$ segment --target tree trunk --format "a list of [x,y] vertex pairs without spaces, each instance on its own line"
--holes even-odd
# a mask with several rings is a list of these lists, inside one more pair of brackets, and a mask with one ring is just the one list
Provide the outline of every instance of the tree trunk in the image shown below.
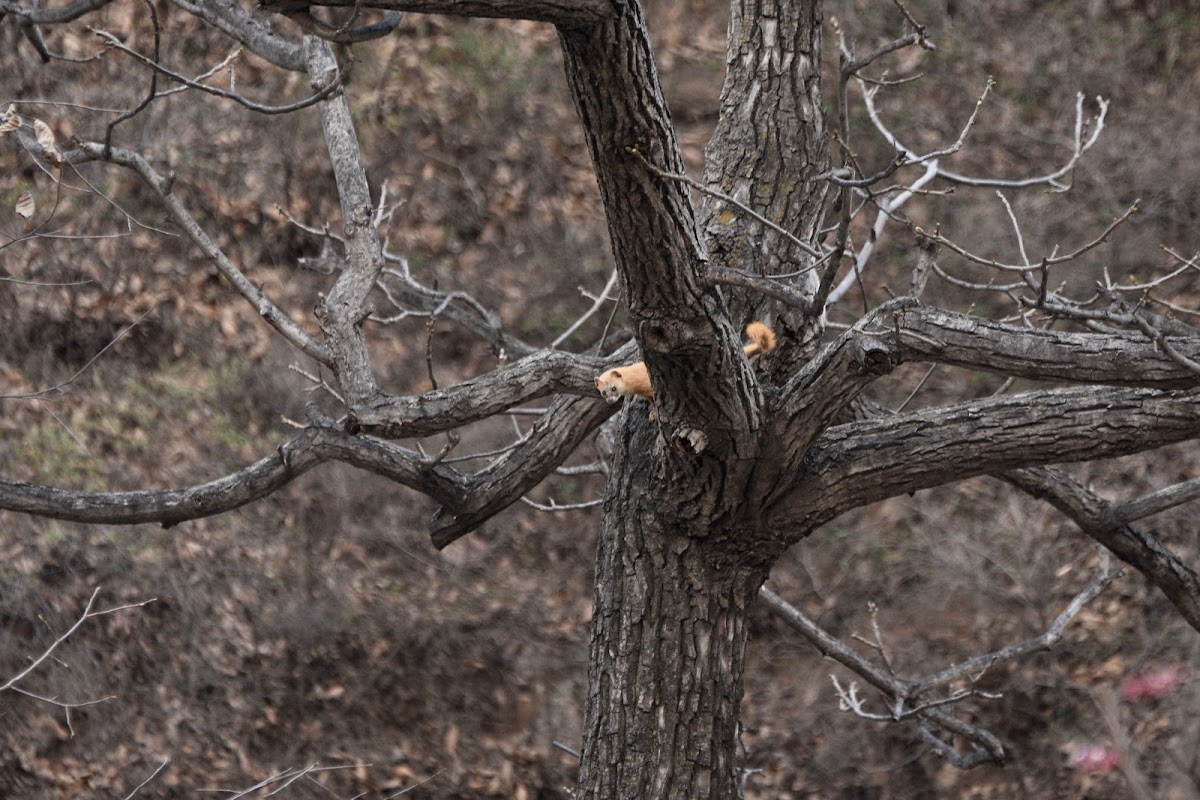
[[[596,170],[626,300],[654,389],[658,420],[648,424],[644,404],[628,402],[610,479],[599,550],[580,788],[581,798],[710,798],[724,800],[741,796],[734,763],[749,608],[785,542],[761,523],[767,487],[774,484],[763,435],[769,402],[738,338],[751,315],[763,315],[782,337],[764,369],[788,377],[819,338],[823,318],[707,289],[703,278],[711,262],[753,274],[794,273],[812,261],[792,243],[719,205],[706,204],[699,228],[687,189],[676,177],[684,167],[660,88],[640,7],[633,1],[612,3],[613,17],[585,30],[561,30],[567,77]],[[826,191],[824,183],[806,180],[827,163],[819,89],[820,3],[812,0],[778,6],[745,0],[732,7],[730,66],[718,129],[707,151],[706,183],[753,205],[769,218],[807,239],[813,236]],[[816,273],[804,273],[792,285],[811,297],[816,288]],[[702,446],[684,447],[690,432],[703,432]]]
[[673,522],[655,485],[661,486],[651,465],[658,432],[634,411],[625,420],[625,434],[616,454],[605,510],[596,572],[589,680],[579,798],[727,799],[740,796],[734,764],[749,610],[767,573],[766,558],[749,559],[735,532],[694,527],[694,520]]

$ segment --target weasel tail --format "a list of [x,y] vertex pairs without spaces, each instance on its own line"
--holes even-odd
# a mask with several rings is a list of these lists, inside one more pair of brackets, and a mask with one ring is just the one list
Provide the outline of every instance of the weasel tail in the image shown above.
[[744,350],[747,357],[752,360],[775,349],[777,342],[776,333],[764,323],[755,321],[748,324],[745,330],[746,336],[751,339],[751,343],[745,346]]
[[[653,391],[646,366],[643,361],[611,369],[595,378],[596,387],[602,397],[610,404],[614,403],[623,396],[634,395],[644,397],[651,401],[650,419],[656,419],[656,410],[653,404]],[[751,341],[743,347],[746,357],[752,360],[775,349],[778,340],[774,331],[762,322],[755,321],[746,326],[745,334]]]

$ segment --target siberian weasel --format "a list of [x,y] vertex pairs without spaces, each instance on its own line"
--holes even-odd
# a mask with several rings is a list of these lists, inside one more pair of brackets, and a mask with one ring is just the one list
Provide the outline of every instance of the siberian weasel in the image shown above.
[[[597,377],[594,382],[600,394],[610,404],[615,403],[622,396],[635,395],[647,398],[651,402],[650,419],[656,419],[656,409],[653,402],[653,391],[646,366],[643,361],[612,369]],[[752,341],[744,346],[745,356],[752,360],[765,353],[769,353],[775,348],[777,341],[775,333],[762,322],[755,321],[746,326],[745,333]]]

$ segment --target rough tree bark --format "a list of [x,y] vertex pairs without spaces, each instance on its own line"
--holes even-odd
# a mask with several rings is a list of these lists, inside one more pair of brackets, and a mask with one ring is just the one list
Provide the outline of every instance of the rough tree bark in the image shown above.
[[[1082,331],[1042,330],[933,309],[910,296],[882,304],[835,338],[825,334],[825,301],[847,245],[851,178],[863,175],[831,156],[821,97],[821,2],[733,1],[719,122],[706,154],[702,202],[694,204],[637,0],[339,0],[318,5],[533,19],[557,24],[570,88],[596,172],[624,297],[655,389],[657,420],[649,420],[645,403],[629,400],[618,424],[601,528],[579,797],[728,799],[741,796],[735,756],[749,613],[771,566],[789,546],[841,513],[881,499],[978,475],[995,475],[1053,503],[1159,585],[1200,630],[1200,577],[1155,539],[1128,526],[1138,511],[1110,508],[1044,464],[1128,454],[1196,437],[1200,427],[1200,338],[1119,331],[1099,324]],[[316,313],[324,338],[310,337],[230,263],[183,208],[166,181],[139,154],[86,141],[64,155],[69,162],[102,161],[137,172],[179,226],[282,337],[336,374],[349,418],[345,427],[314,415],[305,431],[263,460],[233,475],[188,489],[121,493],[69,492],[0,478],[0,507],[66,519],[115,523],[183,520],[227,510],[266,495],[322,461],[339,460],[377,472],[429,495],[443,505],[432,523],[434,545],[445,546],[512,503],[549,474],[613,413],[593,393],[591,378],[605,366],[631,359],[631,346],[609,360],[528,347],[455,298],[405,284],[393,294],[418,311],[438,310],[491,341],[516,363],[461,384],[414,397],[389,396],[376,379],[361,325],[384,261],[346,93],[328,93],[339,70],[330,45],[313,35],[296,44],[270,31],[259,18],[224,0],[176,2],[285,70],[307,71],[319,107],[342,205],[342,270]],[[917,361],[986,370],[1013,377],[1084,384],[1085,388],[1048,388],[896,414],[858,402],[865,387],[903,364]],[[468,474],[391,441],[443,432],[549,394],[558,396],[527,436],[484,469]],[[780,334],[780,350],[752,365],[742,353],[739,334],[750,319],[764,319]],[[310,16],[308,3],[274,0],[263,5],[326,35],[339,31]],[[69,15],[0,2],[0,9],[36,26],[63,23]],[[1065,307],[1031,266],[1023,275],[1039,308]],[[22,147],[46,155],[19,125]],[[104,4],[85,1],[76,17]],[[374,28],[343,32],[369,38]]]
[[[774,231],[764,233],[715,203],[704,208],[708,222],[700,231],[683,183],[646,170],[641,158],[670,176],[684,173],[638,5],[616,3],[613,21],[581,32],[563,31],[568,78],[597,171],[618,267],[651,376],[662,434],[635,408],[617,441],[613,475],[605,501],[598,562],[580,791],[582,797],[730,798],[740,795],[734,761],[749,609],[784,542],[764,521],[761,462],[766,402],[755,373],[741,356],[736,333],[753,316],[768,319],[785,338],[779,370],[804,357],[795,341],[816,342],[819,319],[741,298],[732,301],[702,285],[701,274],[710,259],[714,265],[767,276],[794,270],[804,254]],[[720,124],[708,149],[707,181],[807,240],[816,232],[826,184],[805,182],[825,164],[819,96],[819,4],[804,2],[770,7],[750,2],[733,4],[731,42]],[[817,286],[811,271],[794,286],[809,299]],[[690,431],[703,431],[703,447],[694,449]]]

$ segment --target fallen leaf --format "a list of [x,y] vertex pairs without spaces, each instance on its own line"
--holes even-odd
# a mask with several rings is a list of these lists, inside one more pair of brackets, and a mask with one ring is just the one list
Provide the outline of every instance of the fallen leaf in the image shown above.
[[30,191],[25,191],[18,199],[15,208],[16,213],[25,220],[29,220],[33,216],[35,209],[35,201]]
[[42,147],[45,158],[57,166],[62,164],[62,156],[57,147],[55,136],[51,128],[43,121],[39,119],[35,119],[33,124],[38,143]]
[[23,122],[20,115],[16,113],[14,105],[10,104],[0,118],[0,134],[6,134],[17,130]]

